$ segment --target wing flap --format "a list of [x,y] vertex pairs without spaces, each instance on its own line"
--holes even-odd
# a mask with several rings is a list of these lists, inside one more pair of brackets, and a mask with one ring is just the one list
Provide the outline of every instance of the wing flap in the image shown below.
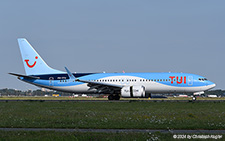
[[122,88],[124,86],[120,85],[105,83],[104,83],[92,81],[83,80],[77,79],[75,80],[79,82],[87,83],[91,86],[98,86],[96,85],[105,86],[118,88]]

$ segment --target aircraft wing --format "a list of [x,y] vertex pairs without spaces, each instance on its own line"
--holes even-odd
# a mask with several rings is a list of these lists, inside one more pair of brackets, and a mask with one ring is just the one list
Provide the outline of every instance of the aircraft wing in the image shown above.
[[114,93],[118,91],[120,91],[123,86],[121,85],[111,84],[107,83],[103,83],[99,82],[91,81],[76,79],[76,81],[86,83],[88,84],[86,85],[90,87],[89,90],[96,89],[98,93],[107,93],[105,92],[110,93]]
[[87,86],[91,87],[88,89],[91,90],[96,89],[98,93],[115,93],[119,91],[120,91],[123,86],[122,85],[118,85],[114,84],[104,83],[93,81],[82,80],[74,77],[74,75],[70,72],[68,68],[65,67],[66,70],[70,80],[75,81],[73,80],[80,82],[87,83]]

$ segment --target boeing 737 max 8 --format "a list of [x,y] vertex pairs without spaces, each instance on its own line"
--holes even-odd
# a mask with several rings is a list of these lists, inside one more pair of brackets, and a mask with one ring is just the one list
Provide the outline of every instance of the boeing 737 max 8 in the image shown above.
[[26,75],[19,74],[13,73],[8,73],[16,76],[21,80],[28,83],[41,87],[59,91],[75,93],[93,93],[110,94],[108,97],[109,100],[119,100],[121,96],[126,98],[137,97],[150,97],[152,93],[192,93],[195,95],[199,95],[204,93],[204,91],[208,90],[216,86],[215,84],[204,77],[198,75],[186,73],[72,73],[65,67],[66,72],[61,71],[53,69],[46,64],[45,62],[29,43],[25,38],[19,38],[18,42],[26,74]]

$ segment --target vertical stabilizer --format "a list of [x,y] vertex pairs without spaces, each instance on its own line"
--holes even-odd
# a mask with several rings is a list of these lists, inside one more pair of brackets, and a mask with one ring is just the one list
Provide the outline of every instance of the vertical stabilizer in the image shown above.
[[20,38],[19,37],[18,42],[20,49],[21,54],[26,74],[27,75],[34,75],[49,74],[64,73],[61,71],[53,69],[47,65],[43,59],[41,57],[34,49],[25,38]]

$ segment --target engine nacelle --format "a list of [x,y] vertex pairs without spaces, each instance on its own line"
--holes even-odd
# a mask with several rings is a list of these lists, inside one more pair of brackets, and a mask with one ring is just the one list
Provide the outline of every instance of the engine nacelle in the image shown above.
[[122,88],[121,91],[121,96],[124,97],[130,98],[135,97],[146,97],[145,94],[145,87],[143,86],[126,86]]

